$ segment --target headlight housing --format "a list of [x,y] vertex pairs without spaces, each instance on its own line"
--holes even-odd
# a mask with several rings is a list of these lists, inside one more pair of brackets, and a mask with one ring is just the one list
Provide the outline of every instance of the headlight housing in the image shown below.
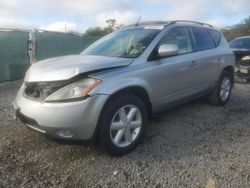
[[245,66],[250,66],[250,56],[249,55],[247,56],[242,57],[242,59],[240,61],[240,65]]
[[100,82],[101,84],[101,80],[92,78],[87,78],[70,84],[65,86],[62,88],[56,91],[49,96],[44,100],[47,102],[53,102],[66,101],[70,101],[85,98],[93,88],[95,88]]
[[242,57],[242,60],[250,60],[250,56],[249,55],[247,56]]

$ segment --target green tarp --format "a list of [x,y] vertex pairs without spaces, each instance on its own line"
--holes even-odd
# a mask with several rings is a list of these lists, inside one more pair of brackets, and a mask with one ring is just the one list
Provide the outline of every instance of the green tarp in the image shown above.
[[36,58],[38,61],[44,59],[59,56],[73,54],[79,54],[83,49],[83,45],[82,36],[80,36],[72,34],[63,33],[47,32],[36,32]]
[[[29,59],[27,50],[28,46],[28,40],[29,32],[15,31],[0,31],[0,82],[3,81],[21,79],[24,77],[25,72],[29,65]],[[36,46],[35,53],[35,57],[37,61],[49,58],[66,55],[77,54],[81,52],[88,46],[100,37],[84,37],[81,35],[70,33],[64,33],[41,31],[35,31]]]
[[66,55],[77,54],[81,53],[82,51],[92,43],[98,39],[100,38],[98,37],[84,37],[80,35],[68,33],[45,32],[41,32],[37,31],[36,34],[36,60],[38,61],[44,59],[60,56]]
[[83,36],[83,49],[85,49],[86,48],[94,42],[98,40],[99,39],[101,38],[99,37],[89,37]]
[[0,82],[3,81],[20,79],[24,77],[25,72],[29,64],[29,59],[27,53],[27,42],[29,33],[28,32],[16,31],[0,31]]

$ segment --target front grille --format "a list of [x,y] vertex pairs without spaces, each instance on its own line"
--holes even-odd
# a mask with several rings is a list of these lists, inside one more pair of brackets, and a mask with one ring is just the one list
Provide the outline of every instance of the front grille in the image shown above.
[[31,100],[40,101],[40,102],[45,100],[46,98],[57,90],[67,84],[64,82],[27,82],[25,83],[24,96],[27,98]]

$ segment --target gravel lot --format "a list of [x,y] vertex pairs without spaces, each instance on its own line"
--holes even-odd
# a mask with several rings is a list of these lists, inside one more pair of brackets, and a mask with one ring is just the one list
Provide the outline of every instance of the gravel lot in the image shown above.
[[21,83],[21,81],[0,83],[0,187],[204,187],[208,188],[219,187],[250,187],[250,85],[242,82],[235,85],[230,103],[223,107],[215,107],[202,100],[192,102],[162,113],[152,120],[147,128],[145,136],[141,143],[136,150],[126,156],[117,158],[109,156],[96,147],[80,143],[64,143],[53,140],[26,128],[20,121],[15,119],[14,112],[11,104]]

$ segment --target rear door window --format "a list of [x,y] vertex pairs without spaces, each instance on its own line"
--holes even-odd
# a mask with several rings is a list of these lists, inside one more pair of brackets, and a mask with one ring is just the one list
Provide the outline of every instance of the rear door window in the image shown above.
[[217,31],[210,29],[209,28],[209,32],[210,34],[213,38],[215,42],[216,46],[217,47],[220,43],[221,38],[221,34]]
[[192,30],[194,37],[196,45],[196,51],[199,51],[211,49],[216,47],[212,37],[211,36],[206,29],[201,28],[197,28],[193,27]]

